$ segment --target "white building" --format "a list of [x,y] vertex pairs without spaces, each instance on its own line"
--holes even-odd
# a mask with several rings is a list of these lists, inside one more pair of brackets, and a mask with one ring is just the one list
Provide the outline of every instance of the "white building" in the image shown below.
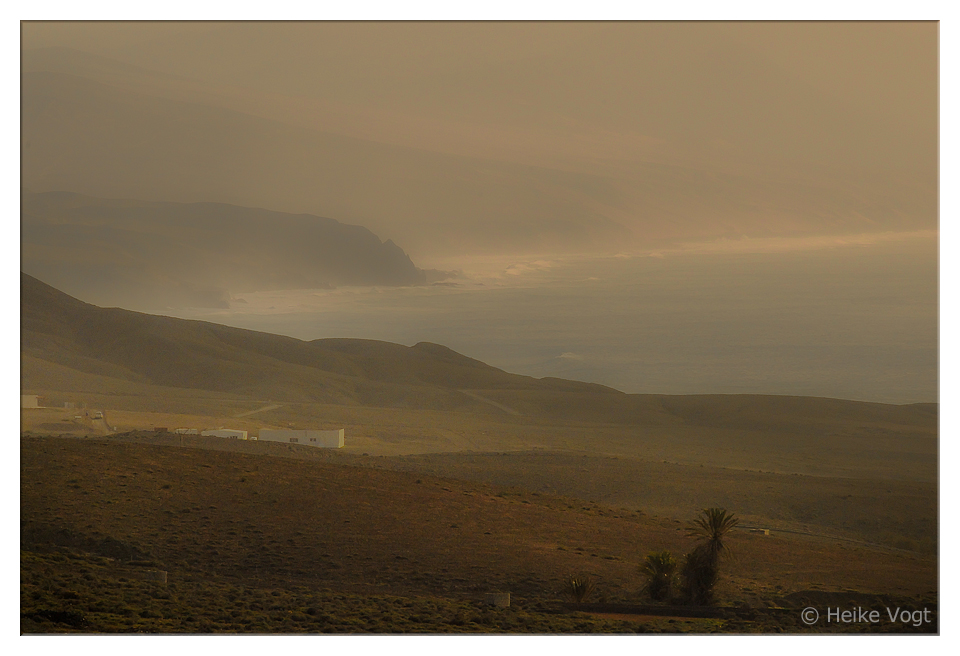
[[221,428],[216,430],[206,430],[201,433],[202,436],[210,436],[233,439],[248,440],[248,432],[244,430],[226,429]]
[[174,433],[184,435],[198,435],[199,433],[198,429],[182,428],[178,428],[174,430]]
[[324,448],[342,448],[344,444],[344,429],[319,431],[315,430],[276,430],[260,429],[258,440],[293,443]]
[[21,409],[28,408],[39,408],[38,395],[21,395]]

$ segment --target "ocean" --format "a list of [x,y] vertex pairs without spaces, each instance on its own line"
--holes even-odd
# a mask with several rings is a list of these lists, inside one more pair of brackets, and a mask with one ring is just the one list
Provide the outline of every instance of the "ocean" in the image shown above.
[[438,268],[463,270],[463,276],[445,283],[418,287],[341,288],[236,294],[229,310],[172,309],[168,314],[307,339],[332,337],[366,338],[412,345],[423,340],[443,344],[463,354],[511,372],[538,377],[551,376],[604,384],[629,393],[695,394],[740,393],[804,395],[893,403],[933,402],[938,400],[938,258],[935,233],[824,241],[736,241],[667,251],[595,256],[494,257],[435,260]]

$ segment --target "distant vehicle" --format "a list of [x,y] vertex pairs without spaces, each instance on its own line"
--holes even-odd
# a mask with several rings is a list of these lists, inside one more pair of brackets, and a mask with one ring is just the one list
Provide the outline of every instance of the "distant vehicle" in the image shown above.
[[103,412],[101,411],[95,411],[93,415],[93,419],[103,419]]

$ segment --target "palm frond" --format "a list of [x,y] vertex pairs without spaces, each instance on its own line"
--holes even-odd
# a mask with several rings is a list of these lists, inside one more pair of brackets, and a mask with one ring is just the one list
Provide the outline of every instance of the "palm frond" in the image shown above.
[[648,580],[645,590],[654,600],[665,600],[670,594],[674,575],[678,562],[670,552],[662,551],[648,554],[645,560],[639,567],[641,573],[647,576]]
[[640,568],[641,573],[645,574],[652,577],[659,576],[670,576],[676,569],[677,565],[677,561],[671,553],[666,551],[649,553]]
[[701,538],[708,544],[710,549],[718,553],[722,552],[725,548],[723,541],[725,535],[739,523],[739,519],[723,508],[708,508],[701,511],[700,516],[691,522],[687,530],[687,536]]

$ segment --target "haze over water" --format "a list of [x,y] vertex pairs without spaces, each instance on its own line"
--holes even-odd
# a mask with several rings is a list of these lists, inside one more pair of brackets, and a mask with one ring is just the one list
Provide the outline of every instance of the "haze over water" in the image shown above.
[[[336,337],[437,343],[511,372],[597,382],[628,392],[797,394],[900,403],[937,401],[937,246],[939,223],[939,25],[936,21],[834,22],[52,22],[21,24],[21,162],[22,270],[88,303],[202,319],[309,339]],[[402,287],[420,278],[415,268],[464,271],[462,277],[431,286]],[[231,297],[229,309],[168,309],[168,305],[221,307]]]
[[807,395],[893,403],[937,401],[937,244],[935,235],[919,234],[893,240],[791,249],[754,243],[743,253],[735,241],[721,247],[638,255],[480,259],[460,263],[465,275],[453,284],[397,288],[352,288],[239,294],[229,310],[173,310],[172,314],[306,339],[341,337],[377,339],[411,345],[423,340],[437,343],[511,372],[539,377],[554,376],[604,384],[629,393],[749,393]]

